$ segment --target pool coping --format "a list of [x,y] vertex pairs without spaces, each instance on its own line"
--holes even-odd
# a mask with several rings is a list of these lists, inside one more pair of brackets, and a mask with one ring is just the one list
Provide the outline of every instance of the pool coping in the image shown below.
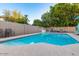
[[41,33],[39,32],[40,33],[35,33],[22,35],[10,37],[4,38],[0,38],[0,42],[6,41],[9,40],[14,40],[14,39],[23,37],[33,35]]
[[[0,38],[0,42],[6,41],[9,40],[13,40],[14,39],[23,37],[33,35],[41,33],[39,32],[40,33],[35,33],[22,35],[10,37],[4,38]],[[67,34],[78,41],[79,41],[79,36],[73,33],[64,33],[62,34]]]
[[72,33],[66,33],[76,40],[79,41],[79,35]]

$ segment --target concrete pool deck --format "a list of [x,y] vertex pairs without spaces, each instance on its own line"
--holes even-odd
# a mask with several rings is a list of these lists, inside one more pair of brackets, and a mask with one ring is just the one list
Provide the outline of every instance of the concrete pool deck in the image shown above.
[[[62,46],[53,45],[44,43],[40,43],[36,44],[31,44],[20,46],[7,46],[0,44],[0,57],[1,55],[4,56],[79,56],[79,44],[73,44]],[[74,38],[79,41],[79,36],[72,33],[66,33],[68,34]]]

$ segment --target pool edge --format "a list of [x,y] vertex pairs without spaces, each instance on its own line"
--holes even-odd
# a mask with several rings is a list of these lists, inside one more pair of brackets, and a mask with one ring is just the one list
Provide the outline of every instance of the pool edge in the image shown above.
[[29,36],[41,33],[39,32],[40,33],[35,33],[22,35],[12,37],[4,38],[0,38],[0,42],[7,41],[8,40],[12,40],[17,38],[26,37],[24,36]]

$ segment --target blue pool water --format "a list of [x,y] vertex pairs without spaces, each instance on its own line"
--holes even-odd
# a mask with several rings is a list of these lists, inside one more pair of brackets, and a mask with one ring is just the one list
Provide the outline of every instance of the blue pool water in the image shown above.
[[66,45],[79,43],[79,42],[67,34],[57,33],[41,33],[39,34],[33,35],[20,38],[14,40],[10,40],[2,43],[2,44],[7,45],[15,46],[20,45],[32,44],[39,43],[46,43],[54,45],[60,45],[61,46]]

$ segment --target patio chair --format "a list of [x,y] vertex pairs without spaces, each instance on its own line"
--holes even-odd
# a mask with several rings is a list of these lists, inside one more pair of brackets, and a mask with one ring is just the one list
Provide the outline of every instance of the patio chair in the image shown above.
[[5,29],[5,37],[13,36],[12,35],[12,29]]
[[0,37],[3,37],[3,29],[0,29]]

